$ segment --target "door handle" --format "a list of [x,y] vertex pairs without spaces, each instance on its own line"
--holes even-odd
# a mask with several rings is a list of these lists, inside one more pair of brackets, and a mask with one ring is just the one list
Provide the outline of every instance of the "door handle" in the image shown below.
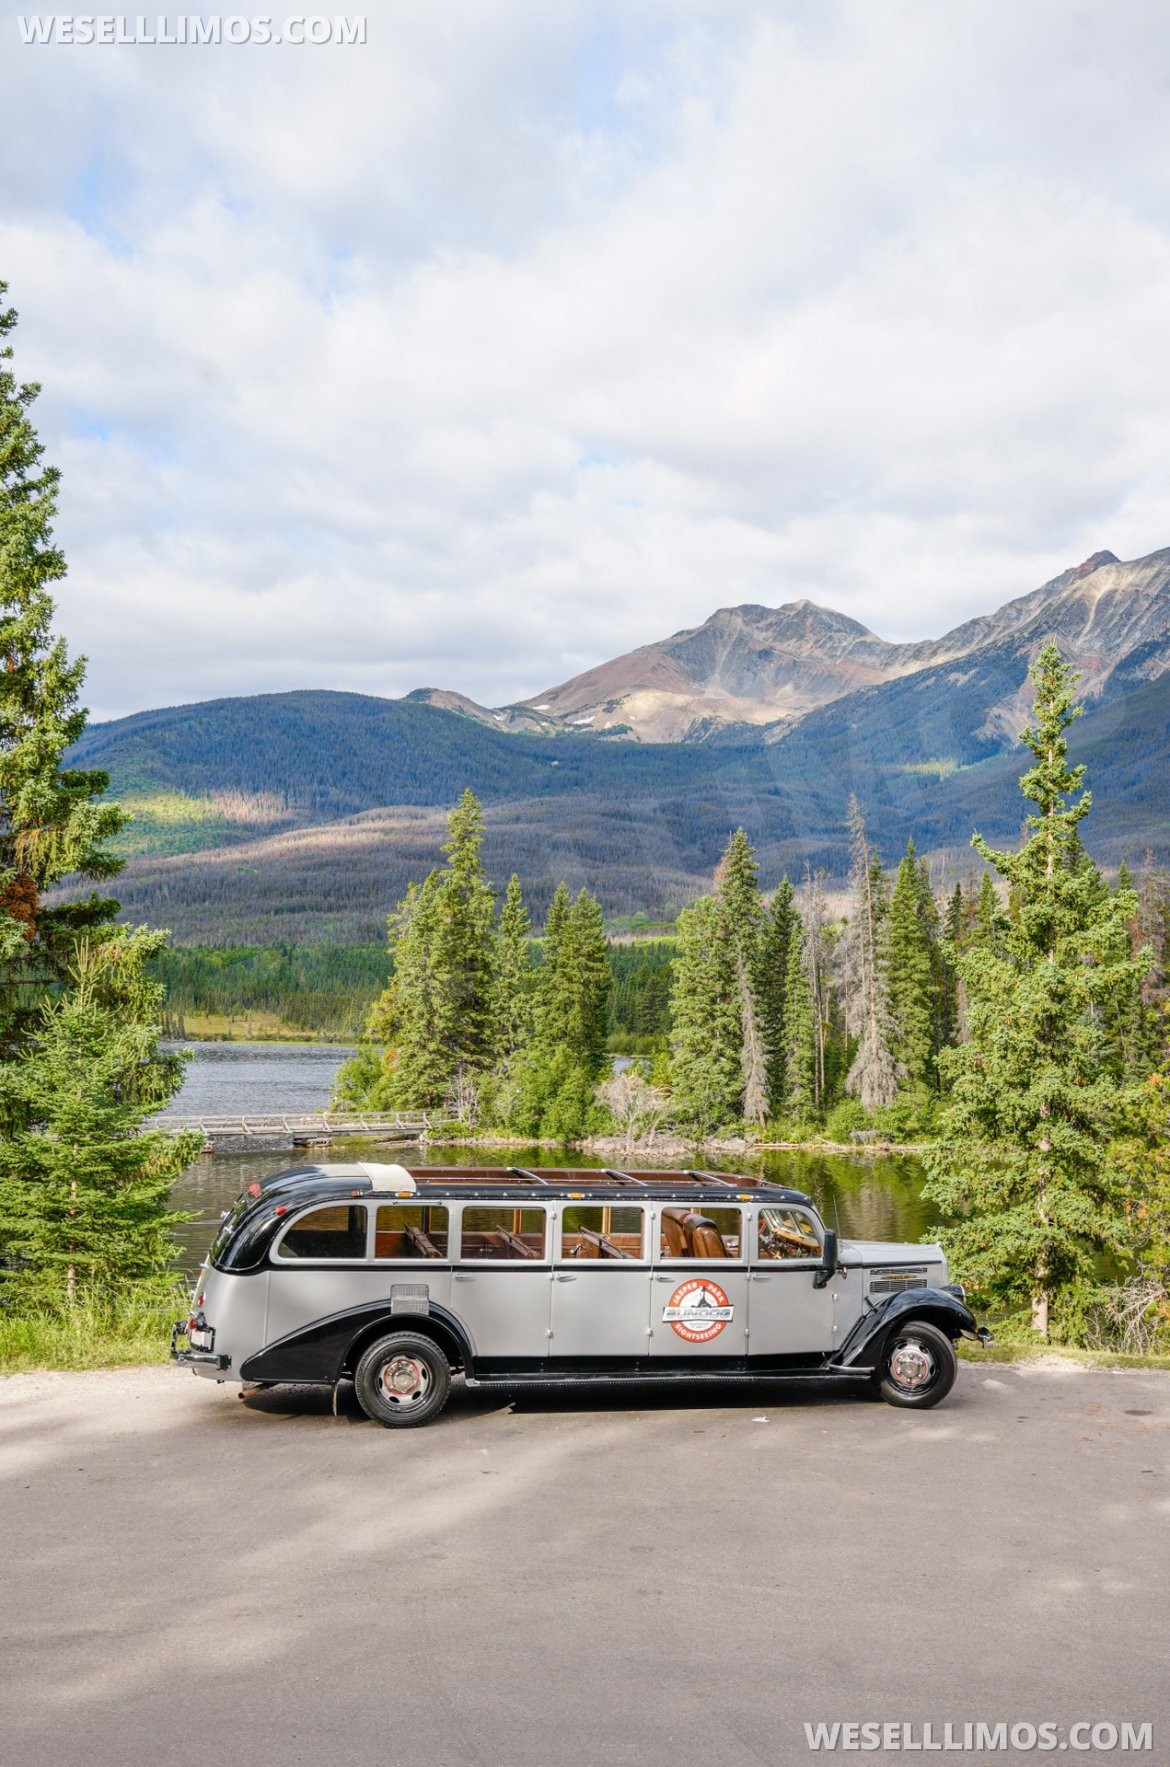
[[477,1279],[473,1275],[460,1273],[456,1272],[453,1279],[457,1282],[472,1282]]
[[678,1280],[676,1277],[669,1275],[656,1275],[653,1281],[660,1283],[674,1282]]
[[571,1282],[577,1280],[576,1275],[567,1273],[563,1274],[558,1273],[553,1280],[562,1283]]
[[750,1280],[754,1282],[768,1282],[773,1279],[770,1275],[751,1273]]

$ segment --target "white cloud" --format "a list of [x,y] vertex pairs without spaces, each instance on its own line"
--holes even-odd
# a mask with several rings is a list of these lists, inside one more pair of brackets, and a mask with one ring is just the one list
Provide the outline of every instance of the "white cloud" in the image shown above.
[[60,597],[62,627],[91,656],[89,698],[104,714],[224,693],[313,685],[386,693],[443,684],[492,702],[522,696],[730,603],[814,596],[897,638],[929,634],[1026,589],[1103,544],[1128,557],[1170,543],[1166,387],[1170,382],[1170,145],[1163,119],[1170,22],[1154,0],[1068,9],[1060,0],[771,4],[430,0],[371,13],[367,47],[284,49],[19,48],[11,91],[0,266],[22,315],[17,366],[45,382],[38,423],[66,476],[60,528],[72,565]]

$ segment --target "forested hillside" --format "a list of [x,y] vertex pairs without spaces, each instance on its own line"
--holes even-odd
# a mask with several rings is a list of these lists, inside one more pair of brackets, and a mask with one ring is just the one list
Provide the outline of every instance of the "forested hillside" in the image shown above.
[[[453,789],[433,807],[403,794],[439,793],[464,759],[473,778],[495,778],[485,793],[485,860],[494,876],[518,871],[533,908],[543,914],[557,878],[595,891],[609,917],[644,912],[668,920],[707,886],[731,828],[751,827],[765,873],[801,876],[805,864],[841,879],[847,864],[846,806],[854,791],[878,851],[891,863],[910,837],[949,876],[971,869],[971,829],[999,841],[1013,837],[1018,753],[994,748],[971,734],[978,703],[964,697],[965,684],[937,679],[934,693],[913,699],[927,675],[850,697],[811,716],[780,744],[628,745],[595,738],[545,739],[497,734],[453,713],[338,695],[294,695],[159,714],[159,757],[144,751],[145,719],[97,729],[77,749],[127,783],[137,777],[159,788],[207,791],[218,777],[225,781],[214,826],[205,799],[192,799],[191,850],[183,851],[183,825],[172,819],[129,863],[119,885],[125,916],[169,925],[183,944],[378,941],[390,906],[431,865]],[[1074,755],[1089,762],[1101,809],[1094,819],[1094,853],[1105,864],[1170,852],[1170,807],[1163,784],[1170,761],[1170,678],[1113,688],[1091,705],[1071,735]],[[337,816],[309,805],[314,791],[359,807]],[[151,815],[158,800],[125,792],[124,802]],[[439,759],[412,746],[425,738]]]

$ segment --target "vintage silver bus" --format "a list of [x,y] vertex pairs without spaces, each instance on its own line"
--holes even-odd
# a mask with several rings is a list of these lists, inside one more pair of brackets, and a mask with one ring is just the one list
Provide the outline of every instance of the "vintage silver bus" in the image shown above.
[[944,1398],[955,1380],[957,1338],[990,1341],[949,1276],[940,1246],[839,1240],[804,1193],[733,1174],[694,1170],[652,1171],[454,1168],[327,1164],[297,1167],[250,1186],[225,1215],[193,1293],[190,1315],[175,1325],[171,1351],[177,1362],[210,1379],[256,1384],[352,1382],[366,1415],[387,1426],[420,1425],[441,1413],[455,1373],[471,1387],[647,1381],[736,1383],[816,1378],[873,1389],[892,1404],[926,1409]]

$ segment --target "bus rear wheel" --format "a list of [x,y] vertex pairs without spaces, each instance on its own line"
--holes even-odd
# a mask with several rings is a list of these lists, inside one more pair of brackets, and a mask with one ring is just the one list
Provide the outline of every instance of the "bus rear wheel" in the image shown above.
[[440,1348],[431,1339],[414,1332],[396,1332],[377,1340],[363,1354],[355,1371],[355,1393],[363,1411],[373,1421],[390,1428],[416,1426],[432,1421],[444,1409],[450,1390],[450,1367]]

